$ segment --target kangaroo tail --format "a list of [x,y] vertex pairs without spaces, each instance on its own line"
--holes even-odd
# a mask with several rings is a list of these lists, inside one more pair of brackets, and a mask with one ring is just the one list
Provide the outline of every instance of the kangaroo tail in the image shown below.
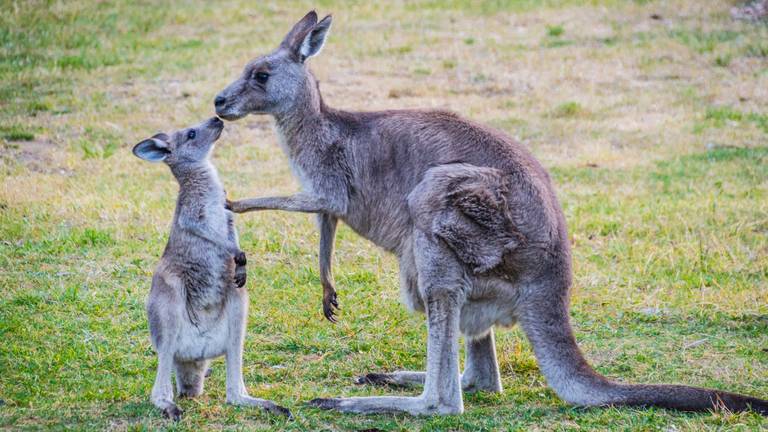
[[[629,406],[658,407],[686,411],[728,410],[733,412],[752,411],[768,417],[768,400],[718,390],[679,385],[636,385],[613,382],[593,370],[584,358],[576,343],[569,320],[567,290],[564,296],[551,295],[550,288],[531,295],[524,302],[520,317],[521,324],[532,345],[542,372],[548,383],[562,399],[569,403],[582,406]],[[544,295],[547,290],[550,296]]]

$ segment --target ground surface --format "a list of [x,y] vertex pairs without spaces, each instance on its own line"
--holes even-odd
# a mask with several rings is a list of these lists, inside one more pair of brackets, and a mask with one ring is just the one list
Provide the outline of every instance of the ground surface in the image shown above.
[[[252,393],[293,408],[297,420],[290,422],[252,410],[224,405],[224,362],[216,361],[204,397],[180,402],[187,415],[178,425],[167,422],[147,403],[157,361],[150,346],[143,305],[154,264],[163,250],[177,187],[166,167],[142,162],[130,155],[131,145],[158,131],[187,126],[211,115],[213,96],[239,73],[246,60],[275,46],[291,24],[311,8],[334,13],[334,27],[321,57],[311,61],[329,105],[351,109],[443,107],[504,130],[524,142],[551,171],[567,217],[574,247],[575,285],[572,316],[580,343],[591,362],[604,374],[632,382],[682,382],[768,396],[768,57],[768,28],[729,19],[730,2],[564,1],[428,1],[368,3],[247,1],[203,2],[33,2],[1,0],[0,5],[0,401],[0,428],[146,429],[429,430],[767,430],[768,422],[753,414],[682,414],[662,410],[576,409],[565,405],[546,387],[524,335],[515,329],[496,333],[505,393],[467,395],[465,415],[448,418],[340,415],[302,407],[312,397],[399,393],[395,390],[354,386],[351,378],[362,372],[424,367],[424,318],[408,314],[398,302],[396,262],[345,228],[340,230],[335,268],[343,313],[337,326],[322,320],[316,254],[318,238],[310,215],[268,213],[251,214],[238,218],[243,248],[248,254],[251,307],[245,354],[245,380]],[[228,126],[214,156],[231,197],[245,197],[297,190],[267,118],[250,117]]]

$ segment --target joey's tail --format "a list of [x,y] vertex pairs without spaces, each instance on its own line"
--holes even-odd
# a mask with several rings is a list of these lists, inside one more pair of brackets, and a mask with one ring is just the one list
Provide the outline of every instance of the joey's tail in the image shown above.
[[717,390],[680,385],[637,385],[616,383],[595,372],[585,360],[575,341],[569,319],[567,298],[553,298],[554,296],[543,296],[528,300],[520,317],[521,324],[531,342],[540,367],[548,383],[560,397],[569,403],[582,406],[651,406],[686,411],[728,410],[735,412],[751,410],[768,417],[768,401],[744,395]]

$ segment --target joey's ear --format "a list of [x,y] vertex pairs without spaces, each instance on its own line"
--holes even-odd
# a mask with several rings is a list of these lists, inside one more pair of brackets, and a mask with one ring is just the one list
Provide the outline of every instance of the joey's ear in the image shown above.
[[327,15],[326,17],[312,27],[312,28],[305,36],[299,49],[299,57],[302,62],[307,58],[317,55],[321,50],[324,44],[332,23],[332,15]]
[[151,138],[142,141],[134,146],[133,151],[134,155],[144,160],[152,162],[159,162],[164,160],[170,153],[167,142],[158,138],[160,136],[168,136],[164,134],[159,134]]
[[303,17],[300,21],[296,23],[281,43],[280,46],[289,50],[297,53],[302,42],[307,33],[317,22],[317,14],[313,9]]

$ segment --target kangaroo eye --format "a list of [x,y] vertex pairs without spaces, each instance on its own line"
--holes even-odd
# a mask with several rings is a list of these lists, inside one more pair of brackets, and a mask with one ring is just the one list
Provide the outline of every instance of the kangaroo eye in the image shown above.
[[268,80],[270,75],[268,73],[264,72],[256,72],[253,76],[253,77],[257,82],[261,84],[265,84]]
[[188,140],[191,140],[195,138],[196,136],[196,132],[193,128],[193,130],[190,130],[187,135]]

